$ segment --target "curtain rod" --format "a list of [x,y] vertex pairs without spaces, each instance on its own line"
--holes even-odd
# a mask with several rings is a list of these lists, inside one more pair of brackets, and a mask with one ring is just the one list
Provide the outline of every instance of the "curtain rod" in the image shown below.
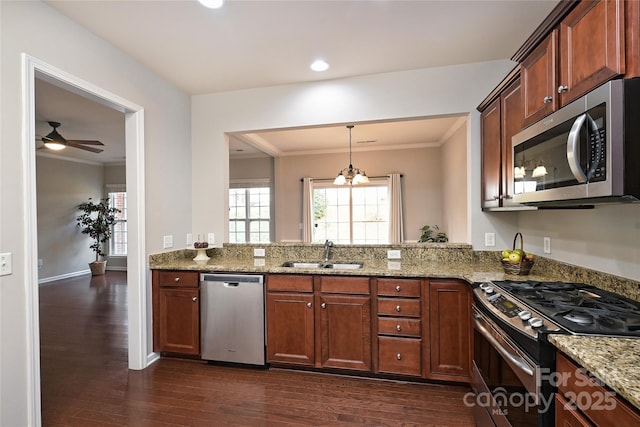
[[[334,178],[312,178],[312,180],[317,181],[333,181],[336,179]],[[369,178],[373,179],[386,178],[387,178],[391,175],[383,175],[381,176],[368,176]],[[300,181],[303,182],[304,178],[301,178]],[[400,175],[401,178],[405,175],[401,174]]]

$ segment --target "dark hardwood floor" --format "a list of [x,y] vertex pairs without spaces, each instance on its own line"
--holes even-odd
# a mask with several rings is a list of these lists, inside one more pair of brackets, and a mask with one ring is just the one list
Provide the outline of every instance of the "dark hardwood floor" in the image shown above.
[[126,273],[108,272],[106,276],[74,278],[44,285],[40,289],[42,421],[44,426],[228,426],[284,426],[303,425],[324,426],[347,425],[388,426],[473,426],[471,409],[463,406],[463,397],[468,388],[444,385],[415,384],[324,374],[274,369],[270,370],[209,365],[203,362],[164,358],[142,371],[128,371],[127,366],[127,340]]

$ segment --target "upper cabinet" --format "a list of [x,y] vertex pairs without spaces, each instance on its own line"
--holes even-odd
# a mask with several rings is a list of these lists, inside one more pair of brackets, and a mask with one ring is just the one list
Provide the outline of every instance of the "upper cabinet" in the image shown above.
[[602,0],[598,1],[583,1],[577,4],[522,61],[522,102],[524,127],[531,124],[603,83],[615,77],[625,74],[625,4],[624,0]]
[[511,138],[522,129],[521,87],[516,68],[505,80],[494,100],[481,111],[482,165],[482,209],[505,208],[517,206],[513,201],[513,185],[512,149]]

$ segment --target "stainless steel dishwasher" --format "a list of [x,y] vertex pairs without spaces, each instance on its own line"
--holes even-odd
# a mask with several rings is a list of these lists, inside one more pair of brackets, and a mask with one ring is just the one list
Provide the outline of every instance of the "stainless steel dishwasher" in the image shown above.
[[211,273],[201,273],[201,357],[205,360],[237,363],[255,365],[265,365],[265,348],[264,279],[262,275],[227,274]]

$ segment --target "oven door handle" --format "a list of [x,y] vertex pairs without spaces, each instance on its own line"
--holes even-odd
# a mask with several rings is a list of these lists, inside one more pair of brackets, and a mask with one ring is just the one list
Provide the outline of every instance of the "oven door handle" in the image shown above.
[[524,372],[529,376],[534,376],[534,370],[521,358],[515,355],[510,352],[487,330],[485,326],[478,321],[483,317],[477,314],[473,317],[475,317],[475,327],[492,345],[500,354],[511,362]]

